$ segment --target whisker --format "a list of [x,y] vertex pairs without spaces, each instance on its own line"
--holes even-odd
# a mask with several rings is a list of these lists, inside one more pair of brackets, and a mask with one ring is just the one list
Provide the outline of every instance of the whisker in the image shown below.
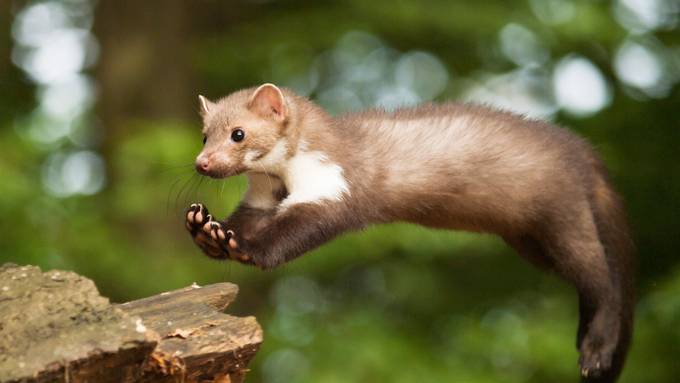
[[226,181],[221,181],[220,184],[221,184],[219,193],[218,194],[218,199],[222,200],[224,191],[224,186],[225,188]]
[[[192,178],[196,176],[196,174],[193,170],[188,173],[184,173],[191,164],[187,164],[178,166],[173,169],[167,169],[159,173],[160,175],[167,174],[174,171],[174,173],[171,177],[175,179],[172,181],[167,193],[166,200],[166,215],[169,213],[171,205],[170,202],[171,197],[174,193],[173,192],[177,186],[180,182],[184,182],[182,187],[177,195],[176,194],[174,209],[177,210],[177,204],[182,192],[183,187],[190,182]],[[180,172],[185,174],[176,175]],[[189,178],[185,178],[186,175]]]
[[237,189],[239,197],[243,195],[242,192],[241,188],[241,184],[242,183],[238,182],[235,184],[237,185]]
[[262,167],[263,171],[267,177],[270,188],[270,193],[274,193],[273,185],[270,177],[266,170],[266,169],[262,163],[257,163]]
[[178,164],[172,164],[156,162],[146,162],[152,165],[158,166],[162,166],[171,169],[192,167],[196,165],[194,163]]
[[192,168],[196,165],[192,164],[169,164],[155,163],[151,163],[151,165],[162,167],[167,170],[179,169]]
[[184,182],[181,188],[180,188],[175,200],[175,208],[176,210],[180,201],[185,205],[186,205],[186,195],[183,201],[182,197],[187,187],[194,183],[196,180],[196,174],[192,174],[192,175],[189,179]]
[[162,174],[162,175],[170,173],[176,173],[185,172],[191,169],[189,168],[191,167],[183,167],[179,168],[168,168],[157,171],[157,174]]
[[168,190],[166,198],[166,216],[167,216],[170,210],[170,197],[174,188],[182,179],[183,178],[178,178],[173,181]]
[[[194,201],[199,200],[201,199],[198,197],[200,189],[203,184],[204,180],[205,182],[206,177],[199,177],[199,178],[198,182],[194,184],[193,188],[191,188],[187,196],[187,197],[192,198],[190,199]],[[187,204],[191,201],[186,201],[185,204]]]
[[[178,205],[179,200],[183,192],[183,189],[192,181],[195,176],[194,174],[190,174],[186,177],[180,177],[174,182],[172,187],[170,191],[174,196],[174,208],[176,209]],[[179,183],[179,187],[177,187],[178,185]]]

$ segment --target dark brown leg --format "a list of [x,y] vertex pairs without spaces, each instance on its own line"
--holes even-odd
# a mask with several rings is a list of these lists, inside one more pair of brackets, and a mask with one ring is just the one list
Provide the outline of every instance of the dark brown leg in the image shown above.
[[613,381],[616,373],[612,371],[612,365],[620,340],[622,302],[620,286],[616,286],[612,275],[615,271],[609,268],[603,247],[599,240],[591,213],[587,211],[574,211],[575,217],[568,218],[561,216],[558,224],[552,225],[542,242],[544,247],[554,266],[554,270],[575,286],[579,294],[580,318],[577,342],[580,353],[581,374],[585,382],[604,382]]
[[[243,231],[226,226],[235,232],[233,239],[236,245],[233,249],[245,255],[256,265],[265,269],[269,269],[296,258],[304,253],[325,243],[344,231],[361,228],[360,222],[341,205],[335,205],[299,204],[287,207],[282,211],[244,227]],[[226,225],[230,225],[232,220],[228,220]]]
[[[551,270],[555,267],[552,261],[541,247],[540,243],[532,237],[525,235],[526,236],[508,237],[504,237],[505,241],[519,253],[523,257],[539,268],[547,270]],[[577,334],[577,349],[580,349],[584,337],[588,328],[588,324],[592,321],[595,309],[592,302],[588,302],[588,297],[579,293],[579,322]]]
[[244,205],[240,205],[231,215],[221,222],[222,226],[235,232],[244,233],[254,232],[259,227],[266,225],[266,223],[274,217],[276,213],[275,209],[268,210],[253,208]]
[[240,206],[226,221],[222,222],[215,220],[204,205],[197,203],[191,205],[186,214],[186,227],[194,241],[205,254],[212,258],[219,259],[231,259],[252,265],[250,258],[238,252],[234,245],[230,247],[229,242],[231,238],[233,231],[224,229],[225,225],[241,231],[246,231],[254,230],[258,223],[272,216],[274,211],[268,211]]
[[583,340],[587,333],[589,324],[591,323],[594,317],[596,309],[596,306],[590,301],[589,297],[583,294],[579,294],[579,323],[577,333],[577,349],[580,350],[583,343]]

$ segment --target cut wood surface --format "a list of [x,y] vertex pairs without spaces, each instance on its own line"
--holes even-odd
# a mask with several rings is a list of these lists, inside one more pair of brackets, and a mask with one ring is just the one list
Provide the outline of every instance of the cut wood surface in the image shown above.
[[259,348],[262,341],[262,330],[254,317],[236,317],[221,313],[236,296],[239,289],[234,284],[222,283],[201,287],[197,285],[118,305],[109,303],[108,299],[100,296],[93,282],[72,272],[58,271],[41,272],[39,268],[32,266],[18,266],[9,264],[0,267],[0,382],[242,382],[248,369],[248,364]]

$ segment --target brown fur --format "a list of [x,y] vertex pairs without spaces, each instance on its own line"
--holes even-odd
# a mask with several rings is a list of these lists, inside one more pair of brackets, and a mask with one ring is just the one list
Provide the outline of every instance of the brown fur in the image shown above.
[[[577,342],[581,355],[581,371],[585,380],[608,382],[615,381],[622,368],[632,332],[633,308],[631,245],[621,202],[607,179],[605,168],[589,145],[574,134],[550,124],[479,106],[457,104],[427,105],[390,112],[373,110],[332,118],[311,102],[283,89],[281,100],[273,96],[278,94],[269,88],[265,97],[253,89],[239,91],[210,106],[204,115],[207,144],[199,158],[212,158],[212,168],[204,173],[218,178],[243,172],[265,172],[283,186],[271,192],[275,201],[284,201],[292,191],[286,183],[285,165],[301,151],[323,153],[326,162],[340,166],[349,189],[341,198],[299,203],[286,207],[254,208],[245,201],[221,226],[234,231],[232,246],[224,251],[246,254],[247,262],[268,269],[290,260],[346,231],[360,229],[371,224],[398,221],[407,221],[430,227],[493,233],[499,235],[520,254],[535,264],[554,271],[575,286],[579,294],[581,315]],[[249,168],[245,156],[248,151],[260,153],[264,159],[282,138],[286,140],[286,153],[275,163]],[[229,143],[228,134],[237,126],[246,129],[247,143]]]

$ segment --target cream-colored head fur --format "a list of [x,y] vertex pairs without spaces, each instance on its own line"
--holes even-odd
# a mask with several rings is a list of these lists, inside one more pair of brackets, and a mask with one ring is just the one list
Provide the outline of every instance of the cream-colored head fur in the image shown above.
[[216,178],[222,178],[250,171],[257,172],[273,172],[272,167],[279,166],[288,157],[290,148],[286,131],[290,122],[292,102],[278,86],[267,83],[258,87],[238,91],[216,102],[212,102],[203,96],[199,96],[200,113],[203,118],[203,132],[206,144],[196,159],[196,168],[200,173]]

